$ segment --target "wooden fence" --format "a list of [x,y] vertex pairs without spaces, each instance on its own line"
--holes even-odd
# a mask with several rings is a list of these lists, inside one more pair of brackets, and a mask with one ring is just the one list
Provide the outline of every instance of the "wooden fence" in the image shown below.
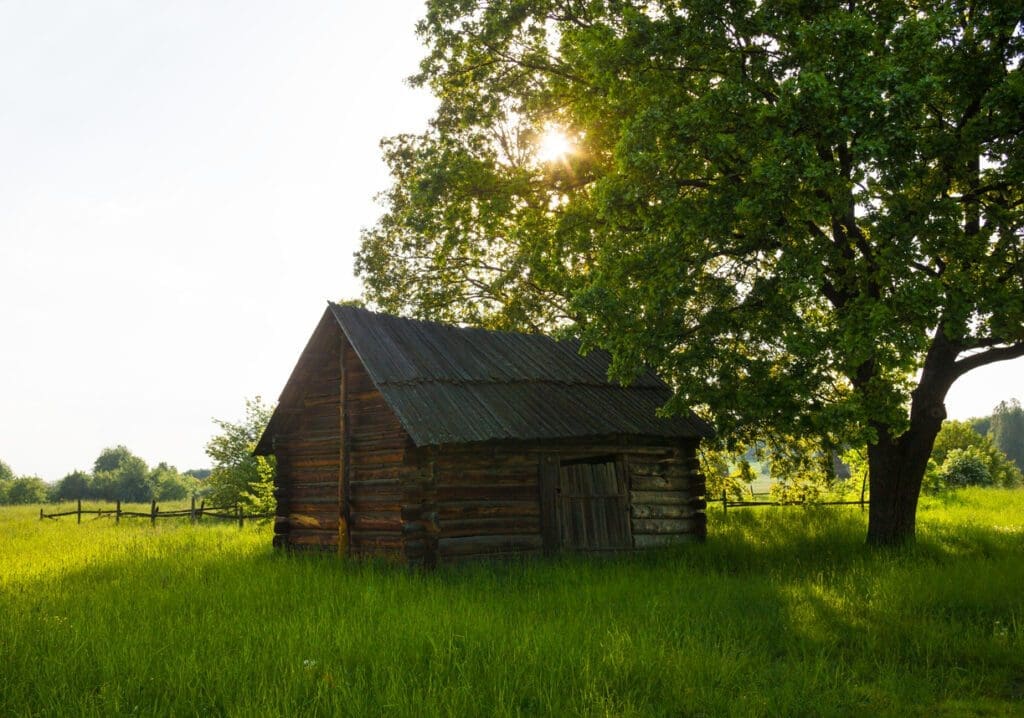
[[82,509],[82,500],[78,499],[75,510],[50,513],[45,513],[43,508],[40,508],[39,519],[55,519],[67,516],[76,516],[77,523],[81,523],[83,516],[94,518],[113,517],[117,524],[123,518],[149,518],[154,526],[158,518],[177,518],[188,517],[193,524],[205,518],[224,519],[237,521],[240,528],[246,519],[272,518],[274,513],[252,514],[245,514],[240,505],[228,506],[206,506],[204,501],[197,507],[194,496],[191,502],[191,508],[165,511],[161,511],[156,501],[152,501],[148,512],[122,510],[120,499],[116,503],[115,508]]
[[862,492],[860,500],[791,502],[762,500],[753,500],[749,501],[729,499],[724,491],[720,501],[723,511],[723,515],[727,513],[729,508],[737,508],[767,506],[860,506],[863,512],[870,503]]

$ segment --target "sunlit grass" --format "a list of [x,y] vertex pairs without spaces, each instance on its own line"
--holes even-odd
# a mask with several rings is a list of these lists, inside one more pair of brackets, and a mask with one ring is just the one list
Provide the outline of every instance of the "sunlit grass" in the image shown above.
[[917,546],[898,552],[870,552],[862,544],[866,520],[858,508],[808,510],[796,508],[713,511],[708,543],[614,560],[572,559],[450,567],[425,575],[387,564],[342,562],[332,557],[279,555],[271,551],[269,526],[135,521],[38,521],[38,509],[0,509],[0,715],[384,715],[1015,715],[1024,702],[1024,492],[983,490],[923,501]]

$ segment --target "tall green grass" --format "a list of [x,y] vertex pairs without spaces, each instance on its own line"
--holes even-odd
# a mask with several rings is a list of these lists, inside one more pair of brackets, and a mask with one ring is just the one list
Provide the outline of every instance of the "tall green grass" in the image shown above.
[[340,561],[331,556],[285,555],[271,551],[269,527],[137,521],[114,526],[110,520],[39,522],[37,508],[0,511],[0,715],[642,715],[1019,715],[1024,713],[1024,491],[967,490],[922,504],[918,545],[895,553],[869,551],[864,545],[865,519],[858,509],[750,509],[711,514],[708,543],[612,560],[568,559],[449,567],[425,575],[382,563]]

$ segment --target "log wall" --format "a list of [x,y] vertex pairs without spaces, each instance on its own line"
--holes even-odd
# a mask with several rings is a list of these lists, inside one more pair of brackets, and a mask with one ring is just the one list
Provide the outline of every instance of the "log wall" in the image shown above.
[[553,552],[560,549],[556,512],[549,481],[557,481],[559,463],[592,456],[614,456],[619,470],[627,478],[631,545],[637,549],[703,539],[706,535],[704,484],[696,458],[696,441],[679,447],[624,446],[618,443],[524,444],[516,448],[498,445],[446,447],[430,453],[429,461],[420,461],[417,472],[406,475],[405,509],[406,557],[410,562],[429,565],[436,561],[448,562],[468,559]]
[[507,451],[484,445],[440,451],[433,463],[433,477],[430,498],[437,525],[430,528],[437,533],[437,559],[445,562],[473,558],[540,553],[543,548],[541,533],[541,512],[538,476],[538,453],[529,450]]
[[302,374],[301,396],[291,397],[288,406],[289,413],[284,432],[275,438],[275,453],[277,460],[277,474],[275,495],[278,501],[274,544],[279,545],[337,550],[339,536],[339,508],[338,479],[340,462],[341,440],[339,423],[341,370],[339,345],[335,334],[326,332],[314,337],[298,369]]
[[347,486],[350,551],[351,555],[402,557],[405,551],[406,525],[413,515],[403,509],[410,505],[422,511],[421,501],[415,489],[417,477],[421,475],[420,469],[406,462],[407,451],[411,446],[410,438],[373,383],[358,357],[346,340],[344,344],[346,451],[348,464],[341,479]]
[[696,443],[661,454],[627,454],[624,461],[630,480],[630,516],[634,547],[638,549],[704,539],[706,535],[705,484],[696,456]]

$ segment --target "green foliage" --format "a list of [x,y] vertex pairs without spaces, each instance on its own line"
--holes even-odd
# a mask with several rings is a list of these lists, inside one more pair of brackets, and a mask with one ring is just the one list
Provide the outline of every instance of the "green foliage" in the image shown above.
[[[938,427],[932,418],[955,378],[981,364],[1024,355],[1024,265],[1019,261],[1024,168],[1019,111],[1024,99],[1019,3],[950,1],[858,3],[586,3],[432,0],[418,29],[429,49],[415,82],[434,91],[440,106],[426,133],[389,138],[382,147],[394,181],[383,197],[388,211],[363,237],[356,264],[369,300],[386,310],[494,327],[562,329],[612,352],[614,376],[628,381],[646,366],[656,369],[678,392],[669,410],[698,409],[726,436],[737,430],[805,436],[840,435],[853,444],[872,443],[878,467],[870,479],[890,489],[901,479],[884,468],[904,462],[905,481],[921,479],[915,453],[898,440],[914,422],[924,444]],[[533,155],[538,136],[549,123],[561,127],[576,146],[563,160],[542,162]]]
[[75,500],[88,498],[92,498],[92,481],[90,475],[81,471],[75,470],[59,480],[54,488],[54,498],[59,501],[62,500]]
[[125,466],[133,462],[137,458],[125,445],[119,445],[103,449],[94,462],[93,469],[93,473],[116,471]]
[[969,447],[965,449],[954,449],[949,452],[941,468],[940,478],[943,485],[954,488],[962,488],[968,486],[990,486],[993,482],[993,478],[987,466],[987,456],[976,447]]
[[[951,476],[955,479],[954,486],[966,485],[961,480],[966,477],[981,478],[981,474],[972,473],[971,464],[976,463],[982,464],[989,483],[1003,487],[1014,487],[1024,484],[1024,474],[996,447],[991,439],[976,432],[969,421],[945,421],[936,439],[931,458],[937,473],[939,487],[945,485],[946,479]],[[955,459],[954,463],[948,463]]]
[[1016,398],[1009,401],[1002,401],[995,409],[991,418],[989,434],[994,445],[1006,455],[1016,465],[1019,470],[1024,471],[1024,409]]
[[976,417],[969,420],[973,429],[978,433],[984,436],[989,434],[992,423],[992,416],[987,416],[985,417]]
[[258,395],[253,399],[245,399],[245,418],[239,423],[213,419],[221,431],[207,443],[206,452],[213,462],[213,468],[207,481],[213,502],[219,505],[240,503],[254,512],[268,512],[274,509],[273,484],[275,465],[273,457],[253,456],[253,451],[273,412],[273,407],[264,405]]
[[11,485],[15,477],[13,472],[9,465],[0,460],[0,505],[8,503],[9,499],[8,500]]
[[1020,713],[1019,679],[1024,673],[1024,628],[1022,621],[1024,491],[966,490],[922,499],[920,539],[912,549],[898,552],[863,552],[864,515],[856,509],[711,511],[708,542],[626,557],[447,566],[428,576],[375,562],[348,562],[318,555],[274,555],[269,526],[164,522],[152,529],[147,521],[40,521],[30,507],[0,510],[0,663],[3,667],[0,715],[505,716],[1012,716]]
[[10,504],[36,504],[48,502],[50,494],[50,486],[41,478],[34,476],[22,476],[14,479],[9,482],[6,498],[6,502]]
[[165,462],[161,462],[150,472],[149,481],[152,488],[153,498],[161,501],[170,500],[182,500],[196,494],[199,484],[195,478],[182,474],[174,467],[169,465]]
[[94,463],[91,497],[112,501],[119,500],[131,502],[147,502],[156,498],[149,468],[144,460],[134,454],[123,445],[103,449]]
[[[725,495],[732,500],[739,500],[748,496],[750,483],[755,478],[751,472],[749,462],[742,458],[736,470],[731,469],[733,454],[724,444],[715,445],[710,442],[704,442],[698,453],[702,473],[705,477],[707,498],[714,501]],[[746,471],[741,467],[746,464]]]

